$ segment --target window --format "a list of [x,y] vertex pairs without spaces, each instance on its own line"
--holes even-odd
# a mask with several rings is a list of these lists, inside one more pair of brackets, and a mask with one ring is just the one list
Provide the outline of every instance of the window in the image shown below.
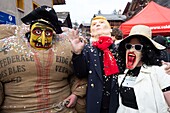
[[24,10],[24,0],[16,0],[16,4],[17,8],[22,9],[20,10]]

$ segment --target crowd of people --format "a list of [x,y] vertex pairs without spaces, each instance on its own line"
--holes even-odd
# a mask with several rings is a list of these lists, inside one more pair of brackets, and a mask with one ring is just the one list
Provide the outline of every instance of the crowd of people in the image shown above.
[[170,69],[169,56],[163,57],[162,51],[166,49],[165,45],[156,41],[156,39],[152,39],[152,31],[147,25],[136,25],[132,27],[129,36],[123,38],[123,34],[120,29],[116,28],[111,30],[111,26],[105,17],[99,16],[92,18],[90,26],[90,44],[84,36],[80,36],[77,30],[64,27],[61,24],[58,20],[56,13],[52,7],[43,5],[37,8],[21,19],[24,24],[22,26],[12,25],[0,25],[0,42],[1,46],[0,51],[1,56],[0,61],[0,112],[3,113],[166,113],[170,112]]

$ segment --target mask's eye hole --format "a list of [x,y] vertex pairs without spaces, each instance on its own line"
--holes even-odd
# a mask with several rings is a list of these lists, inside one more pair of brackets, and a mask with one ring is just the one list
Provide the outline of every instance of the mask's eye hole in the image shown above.
[[42,30],[39,28],[34,28],[32,32],[35,36],[36,35],[40,36],[42,34]]
[[53,31],[48,29],[45,31],[45,36],[47,37],[51,37],[53,35]]

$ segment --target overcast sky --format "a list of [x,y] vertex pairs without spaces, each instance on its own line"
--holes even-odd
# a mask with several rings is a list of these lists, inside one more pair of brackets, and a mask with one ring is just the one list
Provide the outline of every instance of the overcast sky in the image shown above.
[[127,2],[131,2],[133,0],[64,0],[66,1],[66,5],[55,5],[54,8],[56,12],[62,12],[67,11],[65,12],[70,12],[71,20],[73,22],[78,22],[79,24],[84,22],[86,23],[90,23],[90,21],[94,14],[97,14],[100,9],[102,14],[109,14],[113,13],[114,10],[118,11],[120,8],[122,12],[123,11],[127,3]]

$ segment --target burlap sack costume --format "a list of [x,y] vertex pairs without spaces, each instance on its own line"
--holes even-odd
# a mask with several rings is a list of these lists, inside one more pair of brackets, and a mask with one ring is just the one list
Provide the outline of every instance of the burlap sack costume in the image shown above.
[[[72,84],[72,89],[71,89],[74,94],[79,94],[79,97],[76,104],[75,108],[78,113],[87,113],[85,112],[86,108],[86,100],[85,99],[86,95],[85,97],[86,92],[86,88],[85,90],[84,88],[88,87],[87,86],[87,79],[81,79],[81,80],[76,78],[75,76],[73,77],[72,78],[71,82],[75,84]],[[83,88],[84,89],[84,90],[81,89]]]
[[[47,50],[36,50],[30,47],[28,40],[22,36],[26,31],[27,33],[27,28],[7,25],[0,25],[0,59],[0,82],[2,83],[2,87],[0,84],[0,97],[1,106],[0,113],[78,113],[74,108],[68,108],[61,106],[59,106],[62,101],[66,98],[72,93],[76,94],[79,98],[77,101],[78,103],[76,108],[80,108],[77,110],[85,113],[85,105],[84,100],[86,89],[86,80],[80,80],[74,77],[72,67],[71,60],[72,56],[70,42],[66,39],[55,38],[55,42],[53,45],[53,47]],[[59,108],[62,108],[60,112]]]

